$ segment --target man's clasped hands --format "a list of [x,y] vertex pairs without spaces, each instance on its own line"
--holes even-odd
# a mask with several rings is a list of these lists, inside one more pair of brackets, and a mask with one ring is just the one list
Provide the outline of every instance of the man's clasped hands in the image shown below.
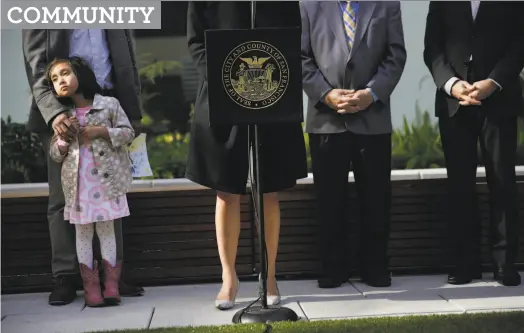
[[454,83],[452,87],[451,92],[452,96],[459,100],[459,105],[466,106],[475,105],[477,106],[482,104],[481,101],[489,97],[498,88],[496,84],[493,80],[487,79],[470,84],[466,81],[460,80]]
[[369,105],[373,103],[373,97],[370,91],[365,89],[361,90],[333,89],[325,96],[325,103],[331,108],[335,110],[340,114],[351,113],[355,113],[366,109]]
[[[373,103],[373,97],[370,91],[366,89],[360,90],[332,89],[325,97],[325,103],[331,108],[337,111],[339,114],[354,113],[364,110]],[[451,89],[451,94],[460,101],[459,104],[463,106],[477,106],[482,104],[482,101],[492,95],[498,87],[496,83],[490,79],[485,79],[471,84],[463,80],[457,80],[453,85]]]

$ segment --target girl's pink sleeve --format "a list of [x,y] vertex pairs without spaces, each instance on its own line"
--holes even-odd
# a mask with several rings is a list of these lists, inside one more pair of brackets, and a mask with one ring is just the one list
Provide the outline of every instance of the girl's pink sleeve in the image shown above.
[[53,160],[58,163],[62,163],[65,158],[66,154],[67,156],[69,144],[65,141],[59,138],[58,136],[54,135],[50,146],[50,155]]
[[69,143],[67,141],[63,140],[60,138],[59,138],[56,143],[57,143],[57,146],[62,147],[68,147],[69,145]]

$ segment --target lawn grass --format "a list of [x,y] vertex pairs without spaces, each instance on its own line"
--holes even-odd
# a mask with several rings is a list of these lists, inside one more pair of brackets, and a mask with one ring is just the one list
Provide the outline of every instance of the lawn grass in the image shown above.
[[[472,314],[417,316],[370,318],[338,320],[289,323],[283,322],[271,324],[271,332],[276,333],[406,333],[524,333],[524,311],[516,312],[503,312]],[[257,325],[235,325],[191,327],[180,327],[153,329],[111,331],[111,333],[240,333],[263,333],[267,331],[265,325],[259,324]]]

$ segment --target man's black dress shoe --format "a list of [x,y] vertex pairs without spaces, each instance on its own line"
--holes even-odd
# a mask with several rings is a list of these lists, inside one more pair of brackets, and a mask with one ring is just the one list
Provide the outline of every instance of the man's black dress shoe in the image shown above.
[[334,278],[328,277],[325,277],[318,279],[318,287],[324,289],[328,289],[337,288],[341,286],[346,281],[344,281],[341,279]]
[[460,285],[467,284],[471,283],[473,279],[471,274],[463,272],[464,273],[453,273],[448,275],[447,283],[449,284],[456,285]]
[[53,290],[49,296],[48,303],[53,306],[61,306],[69,304],[73,302],[77,297],[75,281],[75,276],[65,276],[59,276],[55,278],[55,285]]
[[369,273],[366,273],[362,275],[362,281],[368,285],[368,286],[375,287],[387,287],[391,286],[391,274],[386,270],[380,270],[382,271],[377,271]]
[[508,266],[506,267],[500,267],[494,271],[494,279],[497,281],[501,283],[505,286],[517,286],[521,284],[521,279],[520,275],[514,266]]
[[470,269],[456,269],[448,275],[447,283],[455,285],[460,285],[467,284],[472,282],[472,280],[477,279],[477,280],[482,279],[482,269],[480,265],[478,266],[473,266],[476,268]]
[[134,285],[129,284],[125,282],[125,281],[121,279],[119,283],[119,291],[121,296],[124,297],[133,297],[142,296],[144,293],[144,289],[141,287]]

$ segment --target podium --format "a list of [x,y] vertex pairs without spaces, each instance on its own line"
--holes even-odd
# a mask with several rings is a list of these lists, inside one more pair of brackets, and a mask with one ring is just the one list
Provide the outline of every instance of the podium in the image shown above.
[[[233,318],[233,323],[265,323],[279,321],[298,321],[298,315],[289,308],[267,306],[267,255],[265,243],[263,188],[261,182],[263,162],[260,155],[259,125],[267,125],[278,123],[299,123],[303,122],[302,79],[301,56],[300,52],[301,28],[255,28],[256,6],[251,2],[251,29],[227,30],[206,30],[205,35],[208,88],[209,114],[210,125],[243,125],[249,128],[249,145],[252,149],[251,162],[255,177],[250,177],[258,229],[260,252],[260,295],[258,299],[245,308],[237,312]],[[262,301],[260,306],[253,306],[258,300]]]

